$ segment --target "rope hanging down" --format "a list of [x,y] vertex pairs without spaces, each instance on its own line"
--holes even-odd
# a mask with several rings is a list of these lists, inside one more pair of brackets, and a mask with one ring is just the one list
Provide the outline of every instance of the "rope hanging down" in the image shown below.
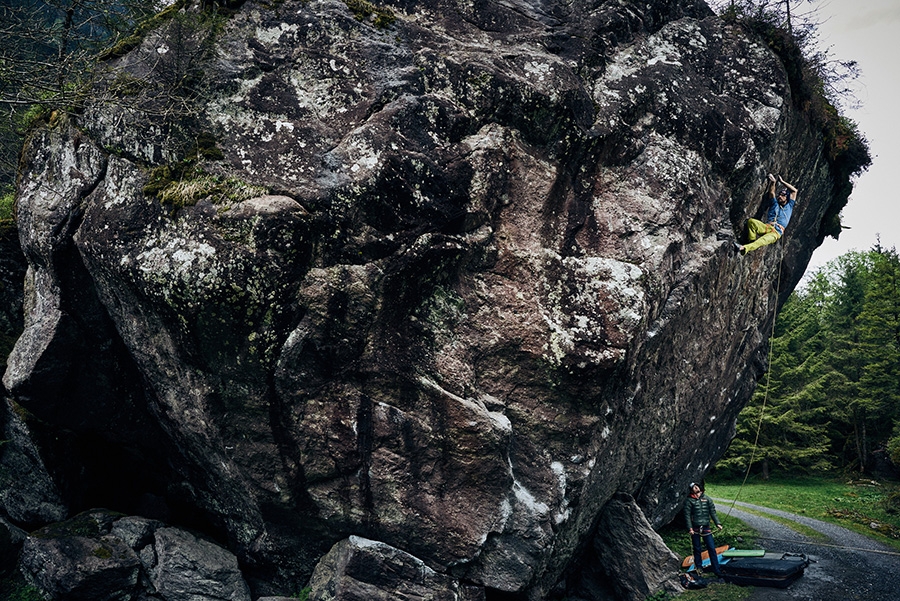
[[[778,277],[776,281],[776,302],[772,323],[772,328],[769,340],[769,350],[770,366],[767,372],[762,406],[749,462],[742,483],[729,508],[727,515],[729,518],[749,476],[751,466],[755,458],[769,392],[771,369],[771,360],[774,344],[774,336],[778,310],[777,304],[780,293],[781,272],[783,256],[783,243],[779,259]],[[773,541],[827,547],[845,550],[859,551],[894,556],[900,556],[898,552],[862,548],[818,542],[783,539],[762,536],[756,538]]]
[[780,288],[784,249],[784,243],[779,245],[780,250],[778,275],[776,281],[776,286],[775,307],[772,320],[772,327],[769,339],[769,349],[768,353],[769,361],[769,367],[766,372],[766,381],[763,400],[750,458],[744,477],[738,491],[729,508],[726,517],[730,517],[732,511],[737,501],[748,478],[758,447],[758,442],[765,413],[769,391],[771,372],[771,360],[773,351],[774,343],[775,326],[778,312],[778,300],[780,296]]

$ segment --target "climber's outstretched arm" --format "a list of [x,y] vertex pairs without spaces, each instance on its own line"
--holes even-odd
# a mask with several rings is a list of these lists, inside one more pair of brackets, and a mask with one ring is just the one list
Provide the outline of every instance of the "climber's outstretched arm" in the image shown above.
[[[796,202],[797,193],[798,191],[796,187],[791,184],[787,182],[779,175],[778,178],[779,182],[788,189]],[[773,186],[774,188],[774,183]]]

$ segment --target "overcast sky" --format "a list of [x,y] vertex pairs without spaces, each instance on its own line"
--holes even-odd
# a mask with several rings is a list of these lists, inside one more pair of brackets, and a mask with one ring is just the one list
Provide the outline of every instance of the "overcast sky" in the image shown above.
[[874,245],[879,234],[883,246],[900,248],[900,195],[897,190],[900,179],[900,0],[820,0],[814,4],[819,7],[820,37],[836,59],[857,61],[863,73],[856,83],[857,95],[863,105],[858,109],[845,111],[846,115],[858,123],[860,129],[869,141],[874,164],[857,181],[849,202],[842,212],[842,224],[851,228],[843,230],[838,241],[828,237],[813,255],[807,273],[850,250],[868,250]]

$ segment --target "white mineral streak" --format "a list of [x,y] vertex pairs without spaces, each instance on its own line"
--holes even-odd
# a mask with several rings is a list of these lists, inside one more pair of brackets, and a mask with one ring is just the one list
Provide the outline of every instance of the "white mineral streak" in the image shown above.
[[536,497],[517,480],[513,481],[513,490],[517,504],[517,509],[524,510],[535,518],[545,518],[549,513],[549,508],[547,504],[538,500]]
[[557,478],[557,488],[561,501],[560,505],[553,517],[554,523],[558,526],[566,521],[569,517],[571,512],[568,506],[569,502],[566,496],[566,491],[567,481],[565,469],[561,462],[556,461],[551,463],[550,467],[552,471]]

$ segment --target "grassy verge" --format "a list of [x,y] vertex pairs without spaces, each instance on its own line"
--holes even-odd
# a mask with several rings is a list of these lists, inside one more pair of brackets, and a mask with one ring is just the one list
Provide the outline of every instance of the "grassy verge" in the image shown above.
[[[792,530],[813,540],[826,540],[828,537],[814,529],[805,525],[777,515],[744,507],[736,506],[741,511],[766,518],[776,522]],[[727,514],[728,508],[722,510],[722,512]]]
[[740,501],[786,511],[840,525],[900,549],[900,515],[890,509],[887,504],[888,497],[897,493],[900,487],[897,483],[883,482],[874,485],[859,481],[850,484],[845,480],[803,477],[764,481],[751,479],[741,488],[740,482],[707,482],[707,495],[728,500],[736,498]]
[[703,589],[695,590],[688,590],[676,597],[678,601],[744,601],[748,598],[752,591],[752,587],[745,587],[729,584],[713,584]]
[[[730,547],[748,549],[755,548],[757,532],[736,518],[729,516],[725,517],[725,511],[720,511],[719,515],[723,525],[723,530],[714,533],[715,543],[720,546],[728,544]],[[663,528],[658,532],[665,543],[676,555],[683,559],[692,553],[690,536],[681,526],[677,519],[674,523]]]
[[[715,583],[704,589],[686,591],[677,597],[678,601],[745,601],[752,591],[752,587],[744,587],[728,584],[721,584]],[[732,547],[747,549],[756,547],[756,540],[757,532],[736,518],[732,517],[726,517],[721,513],[721,519],[724,529],[714,535],[717,546],[727,544]],[[680,558],[684,558],[692,553],[690,537],[676,519],[675,524],[671,524],[661,529],[659,533],[668,547]],[[666,601],[676,598],[661,596],[657,598],[651,598],[646,601]]]

